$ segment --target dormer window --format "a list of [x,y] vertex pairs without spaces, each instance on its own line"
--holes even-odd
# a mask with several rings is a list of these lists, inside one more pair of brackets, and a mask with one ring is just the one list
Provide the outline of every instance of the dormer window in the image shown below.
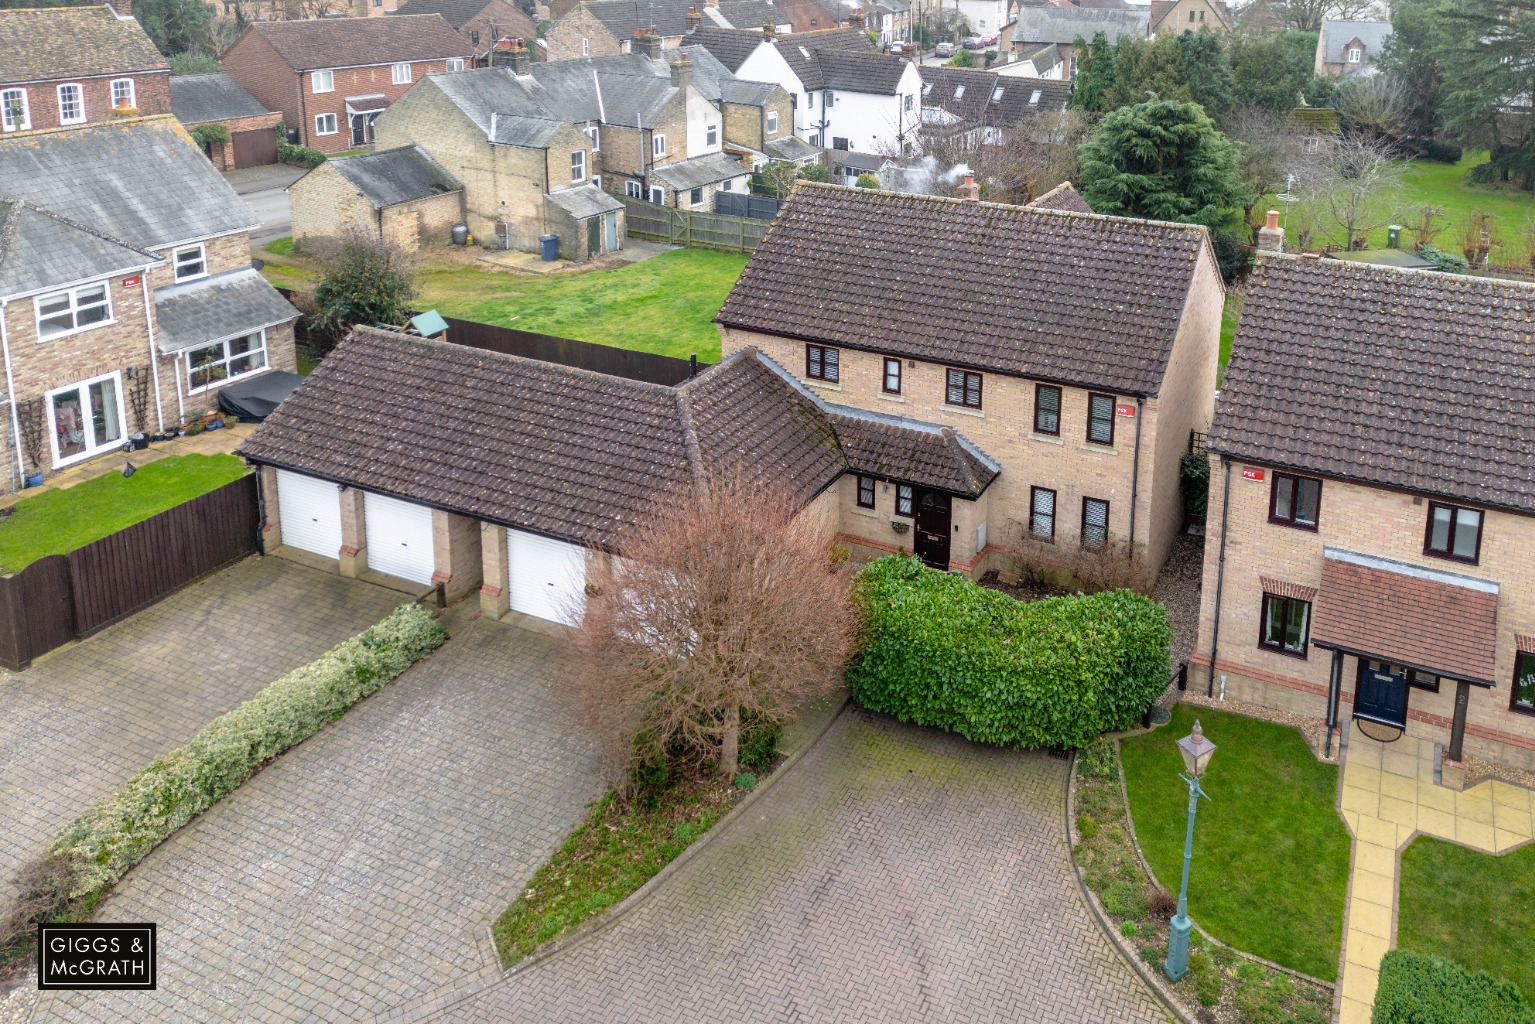
[[1362,49],[1358,48],[1349,48],[1347,58],[1348,63],[1355,64],[1361,63],[1362,59]]

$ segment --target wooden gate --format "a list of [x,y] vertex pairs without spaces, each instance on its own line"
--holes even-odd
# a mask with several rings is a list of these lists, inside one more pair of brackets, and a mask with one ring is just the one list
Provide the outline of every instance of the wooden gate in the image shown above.
[[231,132],[234,165],[235,169],[276,163],[278,159],[277,137],[274,129],[267,129]]
[[749,255],[760,243],[770,225],[768,221],[670,208],[627,197],[622,200],[626,207],[626,230],[629,235],[650,238],[678,245],[715,249]]

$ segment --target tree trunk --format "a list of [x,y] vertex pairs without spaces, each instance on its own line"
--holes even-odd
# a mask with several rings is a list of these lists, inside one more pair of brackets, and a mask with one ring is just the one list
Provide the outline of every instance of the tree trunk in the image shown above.
[[721,775],[728,779],[733,779],[738,772],[740,715],[739,708],[732,708],[727,714],[724,735],[722,741],[719,768]]

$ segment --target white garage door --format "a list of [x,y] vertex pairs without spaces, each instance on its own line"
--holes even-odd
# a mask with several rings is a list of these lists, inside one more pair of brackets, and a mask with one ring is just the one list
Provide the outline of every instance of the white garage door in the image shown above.
[[431,509],[375,493],[364,493],[364,510],[368,568],[376,571],[424,585],[431,583],[435,567]]
[[277,499],[282,540],[285,545],[333,559],[338,558],[342,542],[342,532],[339,489],[336,483],[302,475],[286,470],[277,470]]
[[585,550],[579,546],[508,528],[507,545],[509,566],[510,602],[512,610],[568,625],[577,625],[584,610],[585,586]]

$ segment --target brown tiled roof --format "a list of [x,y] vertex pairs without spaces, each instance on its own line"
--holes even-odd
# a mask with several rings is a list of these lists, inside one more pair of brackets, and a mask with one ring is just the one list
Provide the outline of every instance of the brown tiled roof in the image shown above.
[[1330,548],[1325,553],[1321,585],[1314,608],[1311,635],[1311,643],[1493,686],[1495,674],[1496,624],[1499,596],[1496,583]]
[[134,18],[119,18],[104,6],[88,7],[0,10],[0,84],[169,68],[166,61]]
[[1156,395],[1199,260],[1209,258],[1206,230],[1197,226],[1078,214],[800,182],[723,306],[717,321],[727,326],[1076,385],[1107,388],[1128,395]]
[[1535,286],[1503,280],[1265,254],[1252,275],[1209,441],[1212,450],[1251,460],[1333,477],[1535,514],[1535,327]]
[[1029,208],[1092,214],[1092,209],[1074,188],[1070,182],[1066,181],[1028,203]]
[[973,498],[979,496],[1001,471],[997,464],[952,429],[833,404],[828,407],[850,471],[947,491]]
[[302,20],[253,23],[247,30],[261,34],[289,66],[298,71],[318,69],[472,56],[472,48],[441,15],[436,13],[427,15],[392,15],[387,17]]
[[[894,95],[906,70],[910,66],[908,62],[888,55],[847,50],[820,49],[811,51],[821,76],[819,82],[804,81],[811,88],[826,88],[877,95]],[[795,46],[795,36],[785,40],[785,46]]]

